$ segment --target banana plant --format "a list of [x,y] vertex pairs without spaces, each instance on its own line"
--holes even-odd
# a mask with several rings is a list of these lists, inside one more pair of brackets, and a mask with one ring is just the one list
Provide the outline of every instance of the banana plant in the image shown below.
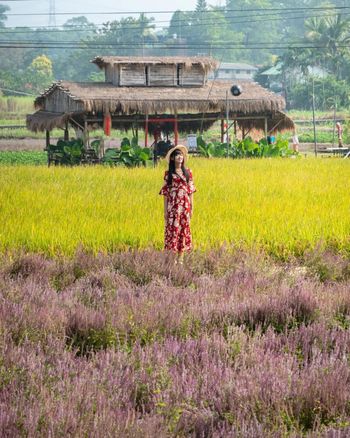
[[197,139],[197,147],[201,155],[207,158],[213,157],[215,152],[215,146],[211,143],[210,142],[206,143],[202,137],[203,136],[199,136]]

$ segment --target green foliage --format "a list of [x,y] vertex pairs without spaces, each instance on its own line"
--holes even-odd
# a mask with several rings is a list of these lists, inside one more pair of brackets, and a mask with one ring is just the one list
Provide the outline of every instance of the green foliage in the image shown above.
[[23,67],[23,61],[18,67],[7,70],[4,69],[0,71],[0,84],[5,88],[22,91],[29,93],[37,94],[47,88],[53,80],[52,62],[46,55],[41,55],[34,58],[30,64],[27,67]]
[[95,152],[98,157],[100,153],[101,143],[101,139],[95,139],[97,140],[93,140],[90,145],[91,148],[94,149]]
[[0,151],[0,165],[42,165],[47,163],[47,156],[45,152],[37,151]]
[[301,108],[311,110],[312,108],[312,99],[313,91],[314,89],[315,103],[315,107],[319,110],[326,110],[332,108],[336,102],[337,108],[342,107],[347,108],[350,103],[350,84],[344,80],[338,80],[334,75],[329,75],[324,78],[311,78],[311,77],[296,84],[290,89],[289,96],[289,100],[294,108]]
[[235,140],[230,144],[218,142],[210,142],[206,143],[200,135],[197,140],[198,149],[201,155],[208,158],[213,157],[247,158],[252,157],[283,157],[290,156],[294,154],[289,148],[288,139],[278,138],[276,143],[271,145],[267,143],[266,139],[262,139],[257,143],[253,141],[251,137],[247,137],[240,141]]
[[56,145],[49,145],[48,153],[50,158],[58,164],[69,165],[75,165],[80,163],[82,158],[84,146],[81,139],[73,139],[69,141],[59,140]]
[[76,330],[68,331],[67,336],[67,345],[71,348],[76,351],[78,355],[85,355],[103,349],[110,348],[116,345],[117,341],[117,335],[114,328],[107,324],[100,328],[95,328],[91,327],[86,330]]
[[105,155],[103,159],[103,163],[110,165],[124,166],[129,167],[152,166],[152,152],[150,148],[143,148],[138,145],[138,141],[137,137],[133,137],[131,141],[127,138],[123,138],[120,149],[106,149]]
[[27,82],[28,82],[27,87],[32,89],[35,92],[40,92],[44,89],[48,87],[53,80],[52,62],[46,55],[42,55],[35,58],[31,63],[26,72]]
[[199,136],[197,139],[197,147],[202,156],[206,157],[207,158],[214,156],[215,147],[214,146],[211,142],[206,143],[202,136]]
[[[94,37],[94,43],[99,42],[99,43],[108,44],[108,43],[115,44],[119,43],[128,45],[139,44],[150,44],[157,41],[157,36],[155,32],[154,17],[148,17],[142,12],[138,18],[129,17],[123,18],[119,21],[115,20],[110,22],[104,23],[98,35]],[[118,55],[137,55],[138,52],[130,53],[131,48],[118,48]]]

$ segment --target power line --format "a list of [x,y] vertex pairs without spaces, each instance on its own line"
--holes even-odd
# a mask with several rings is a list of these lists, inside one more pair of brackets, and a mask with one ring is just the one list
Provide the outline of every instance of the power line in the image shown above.
[[[85,33],[96,32],[104,28],[91,28],[79,27],[75,28],[72,26],[68,29],[62,25],[60,26],[44,26],[31,29],[27,28],[26,29],[15,27],[6,27],[5,30],[0,30],[0,35],[5,34],[28,34],[33,33],[76,32],[83,32]],[[230,25],[252,23],[279,21],[281,18],[273,18],[267,19],[268,15],[258,15],[260,19],[252,20],[252,19],[241,21],[230,21],[226,24]],[[213,16],[208,22],[202,21],[198,23],[189,24],[184,21],[177,26],[190,27],[204,27],[212,24],[215,25]],[[289,20],[320,18],[328,17],[337,15],[339,14],[331,14],[327,15],[321,14],[323,15],[311,15],[307,16],[303,15],[301,16],[285,17]],[[142,24],[136,22],[116,29],[116,31],[133,30],[138,30]],[[153,29],[164,28],[161,26],[153,26],[154,23],[168,23],[168,21],[158,21],[150,23],[149,30]],[[350,15],[350,12],[344,12],[341,16]],[[111,23],[102,23],[97,26],[105,26]],[[63,27],[62,29],[50,29],[53,27]],[[278,15],[280,14],[271,14],[271,16]],[[7,29],[15,29],[13,30],[7,31]],[[222,17],[226,19],[228,17]],[[44,30],[37,30],[42,29]]]
[[[152,26],[156,24],[163,23],[170,23],[175,24],[193,26],[198,24],[196,23],[190,22],[186,19],[178,19],[174,20],[156,20],[148,22]],[[82,31],[87,30],[91,30],[86,27],[82,26],[77,26],[64,24],[55,26],[34,26],[33,30],[41,29],[41,28],[45,30],[53,28],[63,28],[66,32],[68,27],[75,28],[71,30],[76,30],[80,27]],[[226,14],[221,17],[226,20],[232,20],[234,18],[249,18],[249,20],[236,22],[230,21],[230,23],[234,23],[239,24],[248,22],[252,22],[252,15],[251,14],[247,15],[241,15],[237,17],[236,15],[227,16]],[[320,15],[303,15],[288,17],[284,17],[290,19],[300,19],[305,18],[324,17],[329,16],[323,13]],[[280,12],[276,13],[260,14],[256,16],[265,19],[272,16],[276,16],[280,17],[281,13]],[[199,23],[209,23],[214,20],[217,20],[218,16],[213,16],[205,19],[201,19]],[[96,28],[99,26],[104,26],[107,24],[115,23],[113,22],[95,23],[88,22],[87,26],[90,25],[94,26]],[[3,29],[16,29],[27,28],[24,26],[14,26],[10,27],[8,26]],[[338,13],[332,10],[329,15],[339,15]],[[293,9],[285,12],[287,14],[294,13]],[[341,15],[348,15],[350,12],[345,12]],[[134,24],[140,24],[136,20]],[[5,32],[2,28],[1,32]]]
[[[91,41],[82,41],[84,42],[76,41],[36,41],[32,40],[20,41],[2,40],[0,44],[31,44],[31,45],[35,44],[62,45],[92,46],[105,46],[128,47],[141,47],[146,45],[150,47],[164,46],[168,46],[167,43],[161,42],[113,42],[103,41],[99,42]],[[214,42],[210,41],[192,42],[188,44],[186,43],[177,44],[173,43],[168,45],[177,47],[190,46],[194,47],[199,46],[206,46],[216,45],[226,46],[239,45],[249,46],[250,44],[254,45],[277,46],[288,44],[288,47],[295,48],[314,47],[304,41],[290,41],[287,43],[265,41],[245,43],[241,42],[228,42],[223,40],[219,40]],[[346,44],[342,44],[341,47],[348,47],[350,43]],[[316,46],[326,48],[327,44],[322,46]]]
[[20,91],[4,88],[0,87],[0,91],[1,90],[14,93],[17,94],[25,95],[30,96],[35,96],[35,95],[28,93]]
[[[325,6],[323,7],[310,7],[288,8],[263,8],[265,9],[257,8],[235,9],[221,9],[221,11],[226,12],[244,12],[281,11],[289,11],[294,12],[299,11],[320,10],[318,11],[335,10],[340,10],[349,9],[350,6]],[[93,15],[108,15],[145,14],[166,14],[178,12],[173,10],[168,11],[115,11],[93,12],[86,12],[82,11],[76,12],[61,12],[55,14],[57,15]],[[49,15],[49,13],[9,13],[5,16],[45,16]],[[220,9],[213,9],[211,10],[200,11],[201,14],[212,13],[216,10],[220,11]],[[182,12],[197,12],[194,10],[188,10],[186,11],[179,11]]]
[[[278,43],[263,43],[267,45],[264,45],[258,42],[249,44],[239,43],[227,43],[223,44],[219,43],[211,43],[205,44],[201,43],[197,44],[196,43],[176,45],[172,44],[168,45],[163,43],[153,44],[129,43],[131,44],[121,43],[102,43],[84,44],[67,42],[58,44],[54,42],[55,43],[20,42],[22,43],[0,42],[0,48],[42,49],[100,49],[107,48],[130,49],[141,49],[142,47],[146,49],[172,49],[176,50],[191,49],[207,49],[211,50],[216,49],[246,50],[261,49],[279,50],[286,49],[328,49],[327,45],[293,45],[287,43],[276,45]],[[337,48],[350,48],[350,43],[348,44],[341,44],[337,45]]]

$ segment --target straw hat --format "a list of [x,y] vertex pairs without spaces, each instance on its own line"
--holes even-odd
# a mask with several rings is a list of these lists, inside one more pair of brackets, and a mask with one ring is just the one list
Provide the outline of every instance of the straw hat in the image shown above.
[[188,150],[185,146],[181,145],[178,145],[170,149],[167,153],[165,157],[165,158],[168,163],[170,161],[170,157],[172,153],[176,150],[180,150],[182,153],[184,157],[184,163],[188,158]]

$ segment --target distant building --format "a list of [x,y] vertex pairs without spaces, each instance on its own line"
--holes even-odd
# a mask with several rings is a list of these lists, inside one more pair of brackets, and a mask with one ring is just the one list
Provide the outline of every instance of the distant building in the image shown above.
[[249,80],[254,81],[254,75],[258,68],[252,65],[244,63],[223,63],[225,62],[219,64],[219,66],[216,71],[210,75],[209,78],[219,80],[233,80],[237,79],[242,80]]
[[[309,79],[303,74],[300,68],[291,68],[288,70],[288,74],[283,74],[283,66],[280,61],[273,66],[261,72],[260,71],[260,76],[266,77],[265,85],[274,92],[279,94],[281,93],[285,95],[285,88],[284,83],[288,78],[288,82],[299,83],[303,83]],[[326,70],[321,67],[315,66],[308,66],[307,69],[308,75],[319,78],[324,78],[329,74]]]

